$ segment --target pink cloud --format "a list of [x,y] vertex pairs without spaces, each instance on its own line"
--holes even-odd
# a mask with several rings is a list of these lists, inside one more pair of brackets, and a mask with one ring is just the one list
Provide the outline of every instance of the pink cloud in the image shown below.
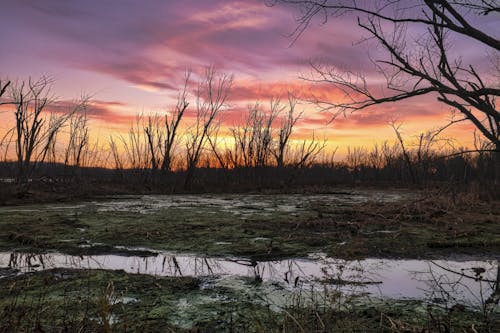
[[[85,109],[87,116],[91,119],[101,121],[105,123],[116,123],[124,125],[127,125],[132,123],[136,116],[119,111],[119,109],[128,106],[122,102],[112,101],[91,100]],[[77,104],[75,101],[63,100],[61,101],[57,101],[51,104],[47,110],[49,112],[62,113],[60,114],[72,112]]]

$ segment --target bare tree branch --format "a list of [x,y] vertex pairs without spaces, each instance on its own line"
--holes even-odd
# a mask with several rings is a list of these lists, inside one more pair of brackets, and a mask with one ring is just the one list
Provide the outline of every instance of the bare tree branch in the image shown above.
[[[345,94],[341,101],[323,100],[315,97],[313,101],[324,110],[333,111],[333,118],[348,111],[352,112],[377,105],[396,102],[419,96],[430,94],[436,96],[438,101],[457,110],[481,132],[496,148],[498,159],[496,165],[500,165],[500,113],[497,108],[496,101],[500,95],[500,89],[497,82],[486,79],[488,74],[478,72],[474,64],[464,64],[462,59],[452,51],[449,36],[451,32],[480,44],[497,54],[500,50],[500,42],[497,37],[475,26],[482,16],[500,12],[498,1],[468,1],[426,0],[412,1],[400,0],[366,1],[344,0],[275,0],[271,4],[281,3],[299,8],[300,12],[297,18],[297,28],[293,33],[300,35],[316,16],[321,16],[325,24],[329,19],[352,14],[357,20],[358,25],[366,34],[369,40],[374,41],[386,53],[379,59],[374,61],[375,67],[385,78],[386,84],[381,95],[375,93],[374,84],[363,75],[347,71],[341,72],[335,68],[312,63],[313,76],[305,79],[314,82],[329,83]],[[413,38],[408,31],[413,28],[422,30],[422,26],[426,29],[415,42],[415,47],[408,47],[407,43]],[[495,170],[496,178],[500,183],[500,166]]]

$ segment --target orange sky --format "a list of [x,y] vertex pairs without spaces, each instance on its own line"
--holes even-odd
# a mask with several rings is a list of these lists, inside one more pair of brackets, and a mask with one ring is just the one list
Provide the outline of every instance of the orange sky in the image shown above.
[[[0,13],[0,21],[11,29],[0,31],[2,46],[0,53],[0,78],[19,79],[49,75],[55,79],[53,91],[58,98],[55,108],[61,112],[72,101],[83,93],[93,96],[89,112],[94,140],[107,141],[110,135],[125,132],[137,114],[161,113],[174,103],[186,69],[191,69],[196,76],[206,66],[213,65],[221,72],[234,74],[235,79],[227,107],[221,115],[223,133],[240,121],[248,106],[258,102],[266,108],[272,97],[285,96],[290,90],[305,100],[314,95],[329,101],[339,101],[344,96],[331,85],[310,83],[301,79],[310,77],[310,61],[318,59],[335,67],[364,73],[377,90],[381,81],[369,59],[379,55],[378,50],[357,42],[364,36],[352,18],[340,18],[325,25],[312,25],[295,43],[287,36],[295,27],[295,10],[281,6],[269,7],[261,0],[163,1],[159,0],[106,2],[96,0],[82,1],[67,1],[31,0],[5,2]],[[343,116],[330,123],[331,114],[319,110],[313,105],[303,102],[297,107],[305,112],[296,127],[295,139],[315,137],[328,140],[328,149],[339,147],[339,159],[343,156],[347,146],[370,146],[377,142],[394,139],[394,133],[389,124],[390,120],[401,123],[404,137],[409,139],[423,131],[434,129],[447,123],[451,109],[437,102],[435,96],[425,96],[376,107]],[[470,47],[463,41],[455,40],[458,56],[477,65],[478,69],[488,74],[488,51]],[[444,134],[453,139],[456,146],[472,145],[473,127],[463,123],[452,128]],[[0,114],[0,132],[5,132],[13,116],[7,112]],[[498,33],[498,16],[485,18],[484,27]]]

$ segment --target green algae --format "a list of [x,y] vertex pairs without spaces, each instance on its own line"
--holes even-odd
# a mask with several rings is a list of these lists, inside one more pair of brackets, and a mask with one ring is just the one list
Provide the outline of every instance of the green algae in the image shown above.
[[113,271],[93,270],[87,271],[60,269],[46,271],[0,279],[0,332],[22,331],[67,332],[93,332],[97,331],[118,332],[184,332],[301,332],[305,331],[338,332],[374,331],[381,332],[432,332],[438,329],[446,329],[450,332],[461,332],[473,328],[480,332],[492,331],[499,320],[499,312],[494,312],[487,318],[481,313],[458,304],[448,308],[440,305],[417,300],[397,300],[373,298],[362,296],[345,296],[334,290],[312,291],[305,289],[285,289],[273,283],[258,283],[252,279],[235,277],[228,279],[204,280],[187,277],[164,278]]
[[[332,195],[283,195],[277,196],[247,195],[161,196],[127,197],[69,205],[41,205],[0,208],[0,250],[44,251],[51,250],[72,254],[91,254],[120,253],[141,254],[141,250],[130,253],[132,247],[146,248],[158,251],[172,251],[201,253],[212,256],[234,256],[265,260],[302,256],[312,252],[323,252],[338,258],[389,257],[421,258],[455,254],[495,255],[500,252],[499,209],[494,203],[465,209],[460,207],[445,211],[430,205],[405,214],[403,209],[407,209],[408,197],[389,193],[390,201],[369,201],[373,194],[337,197]],[[151,255],[144,249],[142,255]]]
[[[246,257],[253,261],[305,256],[313,252],[322,252],[338,258],[388,257],[431,258],[447,255],[470,254],[491,257],[500,254],[499,205],[495,203],[443,208],[437,203],[411,204],[406,196],[395,193],[386,201],[371,201],[373,193],[339,198],[331,195],[311,196],[218,195],[121,197],[69,205],[40,205],[0,208],[0,250],[34,252],[53,250],[70,254],[115,254],[147,256],[161,250],[198,253],[210,256],[227,256]],[[105,331],[178,332],[189,331],[212,332],[307,332],[311,331],[342,332],[377,331],[383,332],[462,331],[491,331],[498,326],[498,311],[487,317],[481,312],[458,305],[448,307],[423,301],[376,299],[363,296],[347,297],[333,291],[315,292],[299,289],[290,290],[279,284],[238,277],[220,279],[181,277],[159,277],[131,274],[119,271],[57,269],[17,276],[14,269],[2,269],[0,281],[0,332],[41,330],[48,332],[73,331],[86,332]]]
[[[160,278],[144,275],[127,274],[119,271],[106,271],[98,270],[84,271],[53,269],[53,270],[0,279],[0,314],[3,319],[0,325],[0,332],[31,330],[34,326],[46,331],[103,331],[106,327],[113,332],[131,331],[154,332],[194,330],[207,331],[256,331],[252,328],[254,319],[270,311],[260,299],[255,299],[248,294],[255,295],[273,288],[261,286],[252,292],[237,288],[232,288],[230,284],[202,286],[199,279],[186,277],[170,278]],[[242,282],[246,287],[250,286],[249,282]]]

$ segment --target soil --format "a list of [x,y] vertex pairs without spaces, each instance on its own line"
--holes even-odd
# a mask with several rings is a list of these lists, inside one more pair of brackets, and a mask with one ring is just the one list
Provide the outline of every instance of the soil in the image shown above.
[[115,253],[138,255],[141,251],[123,249],[133,247],[182,252],[201,253],[211,256],[233,256],[259,260],[268,260],[306,256],[312,252],[323,252],[333,257],[352,259],[369,257],[390,258],[436,258],[446,256],[469,255],[481,257],[496,258],[500,252],[500,205],[498,201],[482,202],[460,198],[454,203],[432,195],[424,197],[402,191],[368,192],[350,192],[343,195],[212,195],[142,196],[121,196],[71,204],[0,207],[0,250],[21,250],[26,252],[55,251],[71,254],[98,254]]
[[[238,194],[157,196],[143,195],[104,197],[73,203],[6,206],[0,208],[0,251],[17,251],[38,253],[54,251],[76,255],[91,254],[154,255],[156,251],[174,251],[225,257],[244,257],[251,261],[303,257],[316,251],[338,258],[438,258],[464,256],[498,260],[500,252],[500,205],[498,201],[482,201],[471,194],[444,196],[440,192],[413,193],[406,190],[349,190],[331,194],[278,194],[260,195]],[[378,299],[361,295],[346,297],[332,291],[313,293],[302,289],[286,290],[275,284],[241,277],[218,284],[207,278],[179,277],[159,277],[127,273],[119,271],[56,269],[18,275],[15,270],[3,267],[0,282],[0,332],[26,331],[111,332],[137,331],[148,332],[280,332],[339,331],[422,332],[449,331],[494,332],[500,319],[498,307],[488,305],[480,311],[458,304],[412,300]]]

